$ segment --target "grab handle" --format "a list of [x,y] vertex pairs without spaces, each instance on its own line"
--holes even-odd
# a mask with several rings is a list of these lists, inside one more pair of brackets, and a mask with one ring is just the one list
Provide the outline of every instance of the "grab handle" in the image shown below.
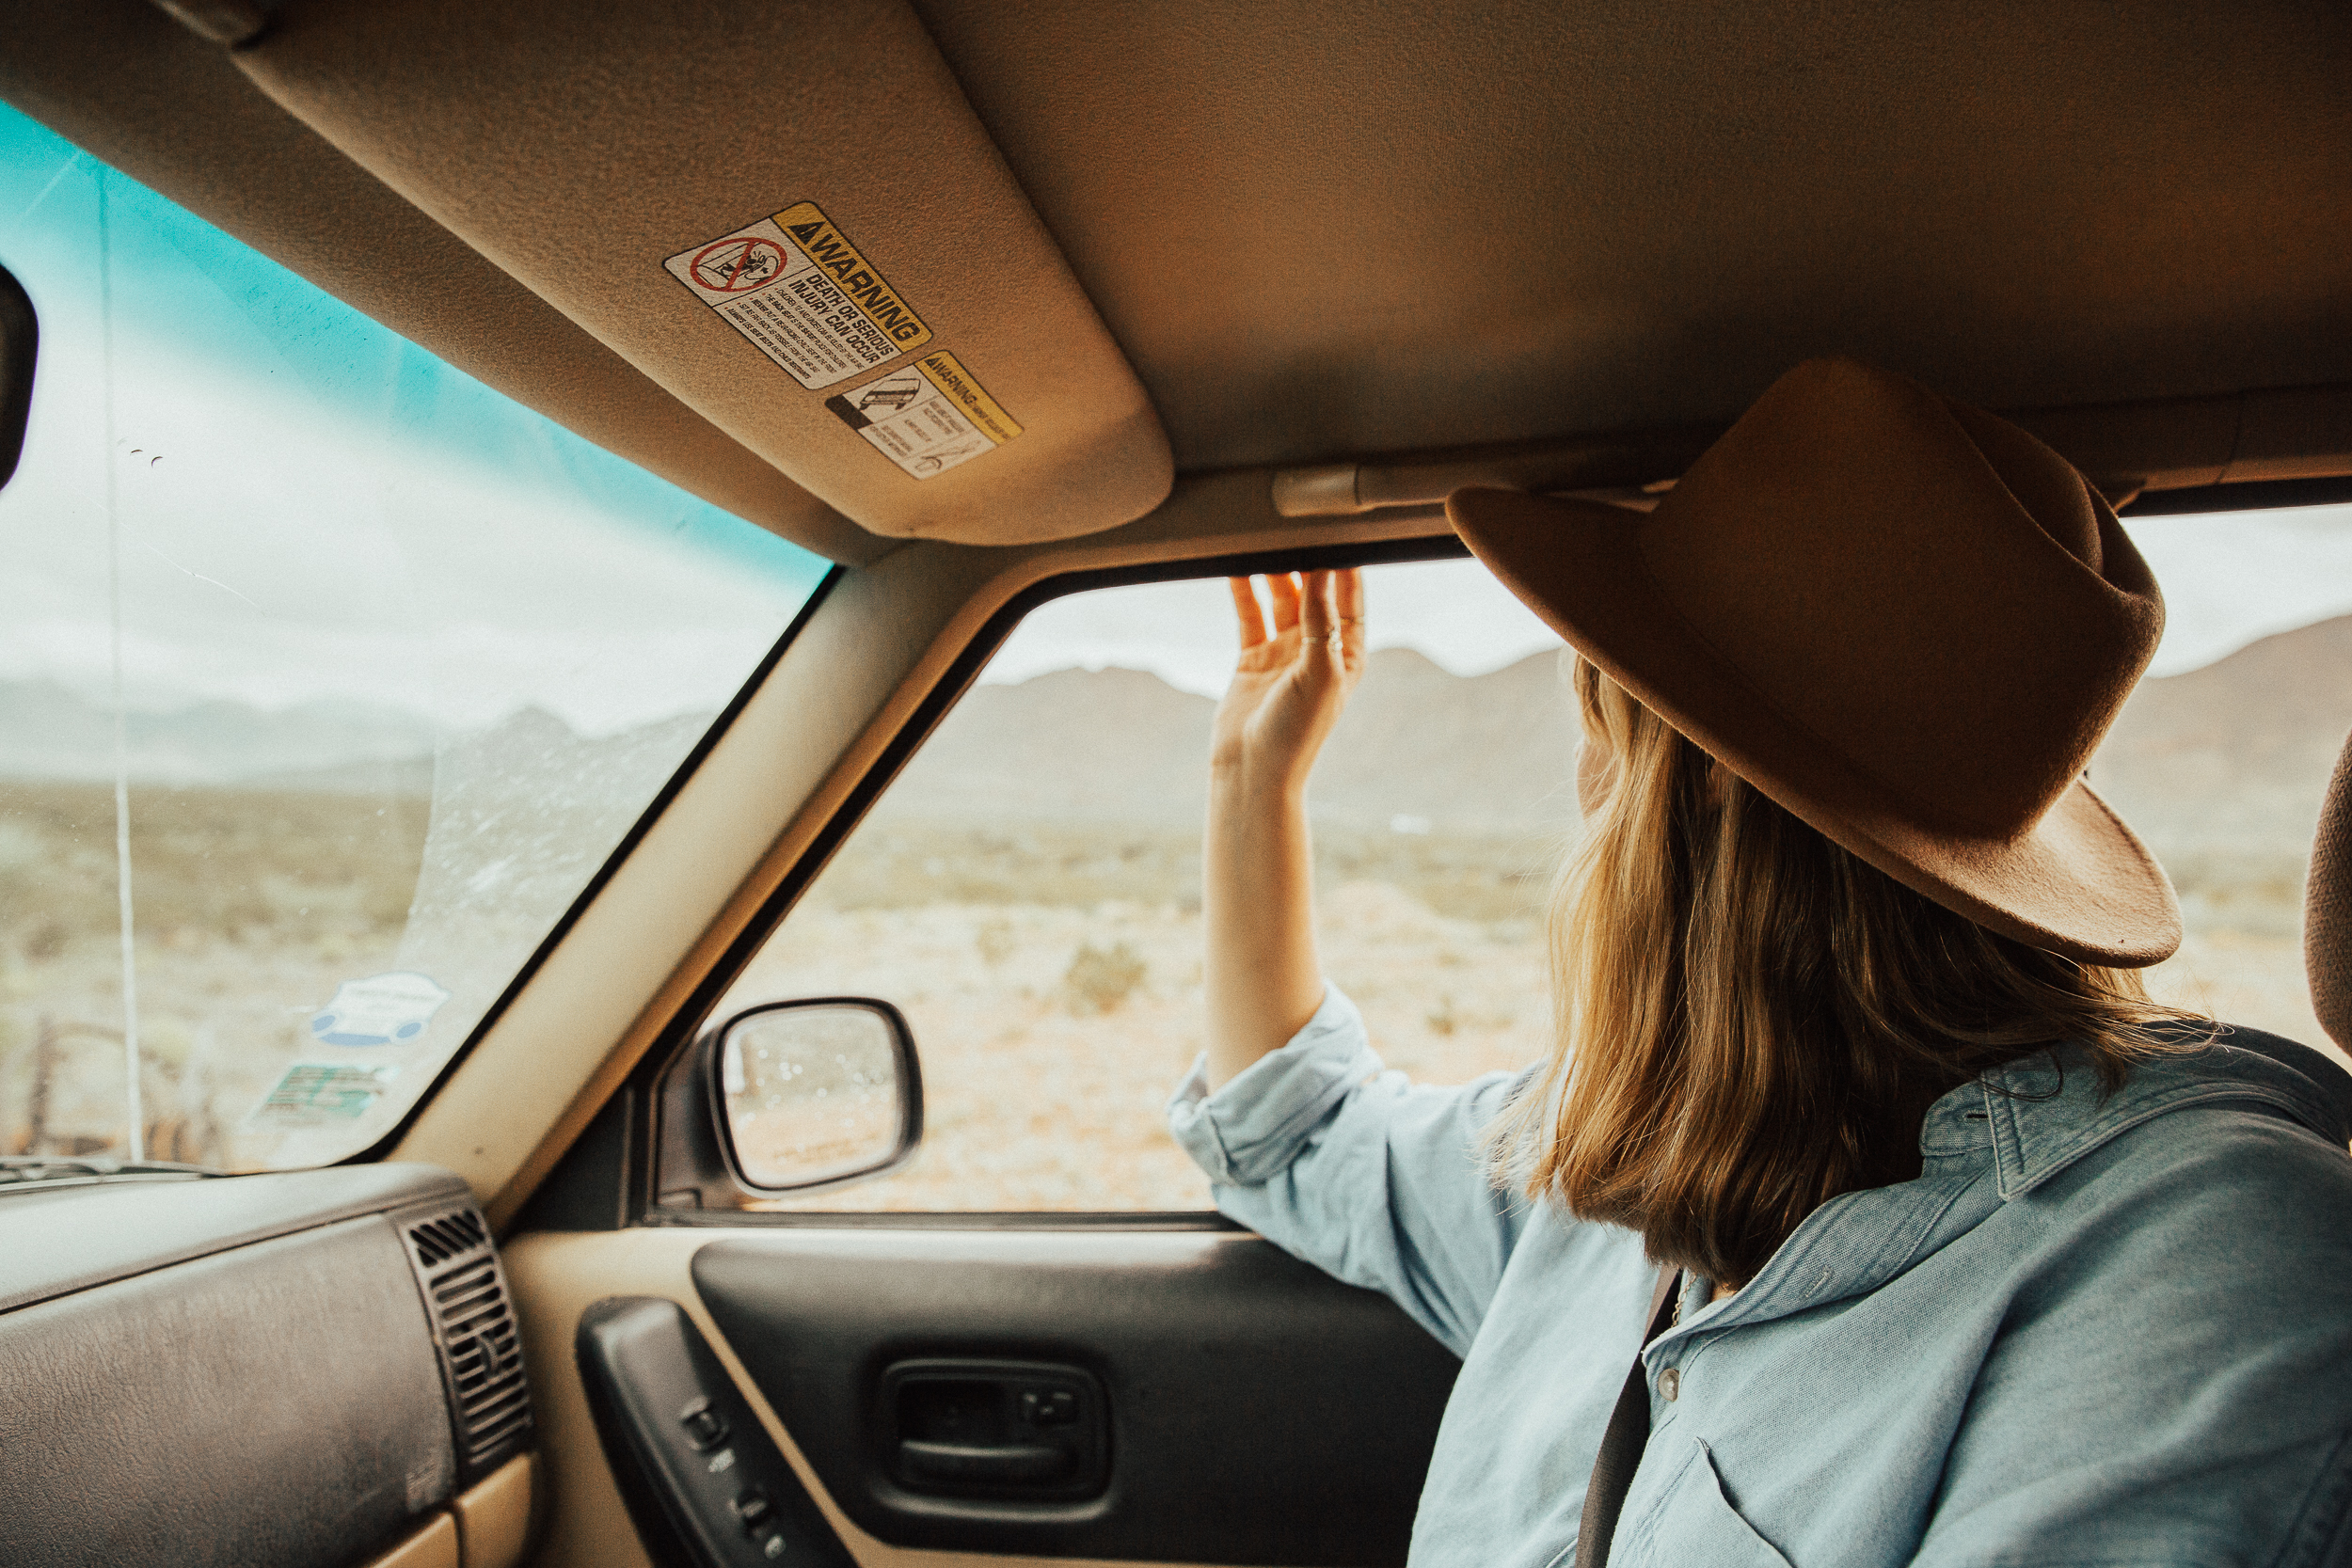
[[1074,1467],[1075,1456],[1069,1449],[1041,1444],[969,1445],[906,1439],[898,1448],[902,1472],[913,1478],[943,1482],[977,1482],[991,1484],[1030,1484],[1060,1481]]

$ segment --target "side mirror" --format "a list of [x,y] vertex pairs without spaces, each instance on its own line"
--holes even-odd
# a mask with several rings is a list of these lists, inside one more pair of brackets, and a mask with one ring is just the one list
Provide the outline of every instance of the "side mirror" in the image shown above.
[[717,1110],[731,1173],[748,1189],[768,1194],[824,1186],[880,1172],[903,1161],[915,1148],[922,1129],[919,1069],[910,1031],[901,1014],[886,1003],[862,999],[826,999],[771,1004],[740,1012],[723,1025],[718,1037]]
[[31,300],[13,275],[0,266],[0,488],[5,486],[17,468],[28,422],[38,342],[38,321]]
[[919,1143],[922,1128],[920,1068],[904,1017],[888,1003],[864,998],[819,998],[761,1005],[733,1015],[691,1042],[660,1075],[651,1196],[657,1212],[743,1210],[760,1197],[812,1192],[881,1173],[905,1162]]

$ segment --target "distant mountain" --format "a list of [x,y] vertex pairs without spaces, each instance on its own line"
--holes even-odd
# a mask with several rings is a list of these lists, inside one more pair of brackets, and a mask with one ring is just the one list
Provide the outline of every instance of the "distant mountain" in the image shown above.
[[1075,669],[1053,672],[1012,686],[980,684],[972,689],[943,721],[882,799],[886,813],[934,818],[1199,818],[1204,798],[1204,771],[1214,704],[1203,697],[1177,690],[1152,673],[1115,668],[1092,673]]
[[[535,809],[635,812],[658,789],[716,717],[708,713],[680,715],[598,737],[579,735],[562,718],[532,705],[478,731],[438,733],[430,720],[395,708],[324,701],[274,711],[220,700],[163,712],[133,711],[126,714],[126,754],[131,779],[149,785],[220,785],[334,793],[439,794],[447,801],[522,790]],[[112,780],[115,764],[114,719],[109,710],[54,682],[0,682],[0,778],[91,782]]]
[[[273,775],[294,777],[343,769],[379,776],[385,768],[431,758],[436,740],[432,721],[402,710],[344,702],[320,702],[268,711],[237,702],[215,701],[166,711],[131,710],[125,717],[126,759],[132,779],[150,784],[186,784],[246,782]],[[52,681],[0,681],[0,777],[67,780],[107,780],[114,776],[116,740],[112,710]]]
[[2301,852],[2309,847],[2328,779],[2352,722],[2352,617],[2341,617],[2258,641],[2215,663],[2180,675],[2142,682],[2090,768],[2091,781],[2139,831],[2160,845]]
[[[2308,847],[2331,765],[2352,723],[2352,616],[2265,639],[2198,672],[2142,683],[2090,768],[2093,784],[2168,854],[2194,847],[2297,856]],[[959,705],[885,798],[884,814],[959,820],[1108,818],[1198,823],[1204,808],[1206,751],[1214,704],[1137,671],[1060,671],[1013,686],[979,686]],[[1318,814],[1361,822],[1455,828],[1555,827],[1573,819],[1574,713],[1557,654],[1536,655],[1491,674],[1457,678],[1416,652],[1377,652],[1314,774],[1311,797]]]
[[[127,717],[131,774],[139,782],[439,795],[460,816],[485,812],[516,832],[554,832],[554,817],[634,816],[711,720],[691,714],[601,738],[581,736],[549,712],[524,708],[485,731],[438,737],[421,716],[353,704],[321,703],[273,711],[221,702]],[[2167,854],[2189,847],[2299,855],[2308,846],[2329,769],[2352,721],[2352,616],[2267,638],[2197,672],[2142,683],[2090,767],[2091,782]],[[1013,686],[979,685],[954,709],[885,797],[881,815],[972,821],[1120,819],[1193,825],[1201,819],[1212,703],[1138,671],[1057,671]],[[1312,779],[1311,801],[1324,817],[1413,829],[1551,828],[1572,821],[1575,719],[1557,655],[1542,653],[1484,676],[1456,677],[1414,651],[1376,652]],[[114,736],[111,714],[54,682],[0,682],[0,777],[101,780],[113,776]]]
[[1314,774],[1311,796],[1319,812],[1380,822],[1401,816],[1451,826],[1557,827],[1577,819],[1572,773],[1579,732],[1573,695],[1557,652],[1536,654],[1488,674],[1458,678],[1416,651],[1393,649],[1375,652]]
[[[1059,671],[1012,686],[982,685],[966,695],[884,797],[883,815],[961,820],[1118,819],[1198,824],[1205,808],[1206,764],[1214,703],[1136,670]],[[1415,651],[1393,649],[1376,652],[1314,775],[1311,797],[1317,814],[1384,825],[1398,817],[1437,826],[1551,826],[1574,816],[1569,780],[1575,735],[1573,709],[1554,654],[1537,655],[1486,676],[1457,678]]]

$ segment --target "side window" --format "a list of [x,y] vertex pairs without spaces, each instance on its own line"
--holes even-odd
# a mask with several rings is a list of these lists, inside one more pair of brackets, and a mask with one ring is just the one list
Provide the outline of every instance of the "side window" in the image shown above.
[[2303,881],[2325,789],[2352,718],[2352,506],[2330,506],[2220,515],[2152,516],[2127,523],[2165,589],[2169,622],[2157,658],[2091,765],[2090,780],[2149,844],[2171,875],[2182,902],[2186,938],[2178,956],[2149,972],[2150,989],[2163,1000],[2228,1022],[2269,1031],[2343,1055],[2319,1027],[2312,1008],[2301,953]]
[[[987,1211],[1177,1211],[1207,1208],[1208,1184],[1163,1131],[1162,1105],[1202,1043],[1200,839],[1210,719],[1235,656],[1231,599],[1222,579],[1089,591],[1048,603],[1025,621],[745,971],[718,1016],[764,1001],[823,994],[876,995],[901,1006],[913,1028],[925,1071],[927,1135],[913,1164],[876,1180],[777,1206],[826,1210]],[[1549,1022],[1538,927],[1551,867],[1576,819],[1571,775],[1576,723],[1555,638],[1472,561],[1367,568],[1370,668],[1313,779],[1320,933],[1327,970],[1361,1005],[1390,1063],[1439,1084],[1523,1064],[1540,1051]]]
[[[772,1206],[830,1211],[1174,1211],[1207,1207],[1207,1183],[1162,1131],[1164,1100],[1202,1043],[1199,841],[1208,720],[1233,657],[1226,588],[1216,580],[1078,593],[1032,612],[744,973],[720,1012],[784,997],[865,993],[896,1002],[913,1023],[927,1080],[927,1144],[911,1165],[870,1182]],[[1376,1044],[1390,1064],[1434,1084],[1525,1065],[1546,1049],[1549,1017],[1540,917],[1552,872],[1578,830],[1572,785],[1575,722],[1557,641],[1472,562],[1368,568],[1369,671],[1311,782],[1322,951],[1328,974],[1362,1004]],[[2171,614],[2163,651],[2091,767],[2091,778],[2148,840],[2179,884],[2188,930],[2181,954],[2148,974],[2160,1000],[2324,1047],[2302,976],[2301,882],[2320,800],[2352,710],[2352,508],[2263,515],[2142,519],[2132,528],[2167,587]]]

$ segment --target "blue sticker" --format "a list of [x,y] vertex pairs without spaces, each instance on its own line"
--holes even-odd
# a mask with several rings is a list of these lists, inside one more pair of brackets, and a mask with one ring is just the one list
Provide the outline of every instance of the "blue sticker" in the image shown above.
[[310,1020],[310,1032],[324,1044],[346,1047],[373,1047],[412,1041],[422,1033],[434,1014],[452,994],[426,975],[411,972],[394,972],[342,983],[329,1002]]

